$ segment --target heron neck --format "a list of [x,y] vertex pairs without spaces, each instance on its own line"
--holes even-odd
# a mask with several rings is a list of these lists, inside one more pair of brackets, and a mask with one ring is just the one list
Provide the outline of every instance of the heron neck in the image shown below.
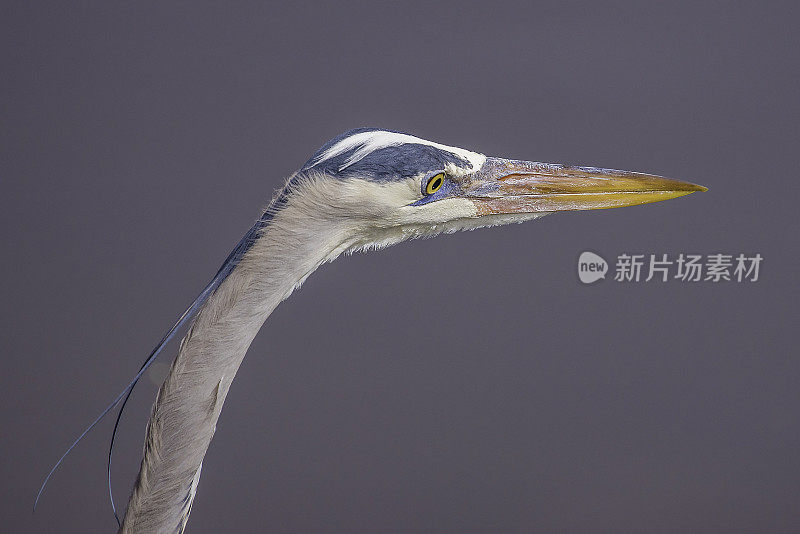
[[331,260],[348,247],[348,233],[329,219],[289,205],[277,213],[245,255],[203,306],[182,342],[177,356],[165,381],[159,390],[148,425],[143,460],[120,532],[181,532],[186,523],[199,478],[203,459],[215,431],[217,421],[231,383],[253,339],[273,309],[323,263]]

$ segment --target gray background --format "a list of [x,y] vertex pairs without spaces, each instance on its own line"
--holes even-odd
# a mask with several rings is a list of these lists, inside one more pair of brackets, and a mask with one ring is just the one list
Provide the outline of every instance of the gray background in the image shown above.
[[[382,126],[498,156],[641,170],[702,183],[711,191],[649,206],[555,215],[533,223],[448,236],[341,259],[319,271],[267,321],[239,372],[208,455],[188,531],[351,532],[784,532],[800,530],[800,360],[797,353],[798,18],[787,2],[731,3],[476,3],[452,2],[262,5],[250,3],[4,4],[2,11],[0,229],[2,233],[0,509],[4,532],[111,532],[115,527],[105,493],[105,456],[112,420],[106,420],[69,458],[48,487],[35,517],[29,511],[42,476],[71,440],[125,384],[158,339],[200,290],[282,181],[327,139],[353,126]],[[761,253],[765,258],[759,283],[578,284],[575,258],[587,248],[613,258],[620,253]],[[114,487],[123,506],[138,465],[143,429],[155,391],[150,375],[137,390],[120,433]]]

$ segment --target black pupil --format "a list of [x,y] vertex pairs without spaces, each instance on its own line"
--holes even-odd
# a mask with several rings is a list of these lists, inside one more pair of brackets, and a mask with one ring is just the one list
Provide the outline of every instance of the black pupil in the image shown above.
[[430,189],[431,190],[435,190],[439,188],[441,181],[441,177],[437,177],[431,182]]

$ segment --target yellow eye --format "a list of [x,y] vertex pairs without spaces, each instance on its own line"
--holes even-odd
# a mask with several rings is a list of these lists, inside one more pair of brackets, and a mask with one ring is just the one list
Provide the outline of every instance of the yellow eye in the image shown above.
[[441,172],[434,175],[428,179],[425,190],[426,194],[431,195],[438,191],[442,186],[444,182],[444,173]]

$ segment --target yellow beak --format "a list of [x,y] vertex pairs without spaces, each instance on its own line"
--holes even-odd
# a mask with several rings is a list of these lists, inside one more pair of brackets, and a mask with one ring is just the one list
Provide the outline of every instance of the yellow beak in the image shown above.
[[707,191],[705,187],[687,182],[641,173],[589,167],[581,167],[493,158],[488,158],[480,171],[471,176],[462,186],[463,196],[473,201],[478,209],[478,215],[505,213],[528,213],[615,208],[655,202],[683,196],[696,191]]

